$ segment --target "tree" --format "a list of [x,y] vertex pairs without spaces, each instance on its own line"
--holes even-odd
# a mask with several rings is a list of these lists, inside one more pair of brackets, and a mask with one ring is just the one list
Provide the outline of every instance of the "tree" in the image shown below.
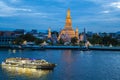
[[78,40],[77,37],[73,37],[72,39],[71,37],[71,43],[73,44],[77,43]]
[[[88,42],[89,40],[91,44],[101,44],[109,46],[110,44],[115,45],[113,46],[119,45],[119,41],[116,39],[112,38],[112,36],[105,35],[104,37],[100,37],[99,35],[95,34],[90,38],[88,38]],[[105,33],[104,32],[104,34],[105,34]]]
[[24,35],[21,35],[16,38],[15,39],[13,42],[13,44],[18,44],[19,45],[23,43],[24,39],[23,40]]
[[52,36],[54,33],[58,38],[59,34],[57,31],[56,31],[51,32]]
[[33,35],[29,34],[24,34],[26,35],[21,35],[16,38],[13,42],[15,43],[13,44],[18,44],[19,45],[23,43],[24,41],[28,41],[29,43],[29,41],[34,42],[37,38],[36,39]]
[[40,39],[37,38],[35,41],[36,44],[38,45],[44,42],[44,40]]
[[59,40],[59,44],[64,44],[64,41],[61,37]]
[[29,42],[30,40],[31,42],[35,41],[36,38],[32,35],[30,34],[25,34],[23,37],[23,39]]
[[99,35],[95,34],[91,37],[93,38],[88,38],[88,42],[89,40],[91,44],[102,44],[102,39]]
[[81,46],[85,45],[84,41],[80,41],[79,44]]
[[104,36],[103,39],[103,43],[104,45],[108,45],[112,44],[113,45],[117,45],[118,43],[118,41],[110,36]]

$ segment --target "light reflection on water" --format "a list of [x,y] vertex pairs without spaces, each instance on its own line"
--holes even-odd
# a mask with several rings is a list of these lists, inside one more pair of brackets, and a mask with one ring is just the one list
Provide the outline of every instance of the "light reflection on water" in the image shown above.
[[26,68],[14,67],[2,66],[2,70],[3,70],[5,74],[9,76],[9,79],[13,78],[11,79],[16,79],[16,77],[20,76],[18,77],[22,77],[28,79],[32,79],[30,80],[35,79],[39,79],[43,77],[44,75],[44,77],[51,72],[53,71],[51,70],[44,70],[32,69]]
[[21,53],[22,53],[22,50],[10,49],[8,49],[8,53],[18,53],[16,52]]

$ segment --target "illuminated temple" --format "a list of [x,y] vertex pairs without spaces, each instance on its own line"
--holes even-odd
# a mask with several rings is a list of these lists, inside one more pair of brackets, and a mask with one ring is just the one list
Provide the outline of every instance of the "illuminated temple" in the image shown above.
[[61,30],[59,36],[58,35],[58,40],[61,38],[69,39],[67,41],[74,37],[77,37],[77,39],[79,35],[78,28],[76,28],[76,31],[73,30],[72,25],[72,20],[70,14],[70,9],[68,9],[66,18],[66,22],[64,27],[65,28]]

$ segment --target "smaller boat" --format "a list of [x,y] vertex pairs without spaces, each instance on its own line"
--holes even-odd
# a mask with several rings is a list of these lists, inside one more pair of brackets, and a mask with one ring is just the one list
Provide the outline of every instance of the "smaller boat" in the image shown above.
[[55,69],[53,68],[57,65],[56,64],[50,63],[45,60],[41,59],[43,60],[37,59],[23,58],[7,58],[3,63],[2,61],[2,66],[6,66],[15,67],[30,68],[37,69],[50,69],[48,70],[53,69]]
[[45,50],[44,46],[32,46],[31,49],[34,50]]

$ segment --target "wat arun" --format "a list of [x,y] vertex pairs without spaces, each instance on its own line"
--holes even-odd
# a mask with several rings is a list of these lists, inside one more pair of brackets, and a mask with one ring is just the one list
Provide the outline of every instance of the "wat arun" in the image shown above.
[[[68,9],[67,12],[66,20],[65,24],[64,29],[61,30],[59,36],[58,35],[58,40],[61,38],[65,38],[72,39],[70,38],[77,37],[78,39],[79,35],[78,28],[76,28],[76,31],[73,30],[72,25],[72,20],[70,14],[70,9]],[[65,37],[63,37],[63,36],[64,36]]]

